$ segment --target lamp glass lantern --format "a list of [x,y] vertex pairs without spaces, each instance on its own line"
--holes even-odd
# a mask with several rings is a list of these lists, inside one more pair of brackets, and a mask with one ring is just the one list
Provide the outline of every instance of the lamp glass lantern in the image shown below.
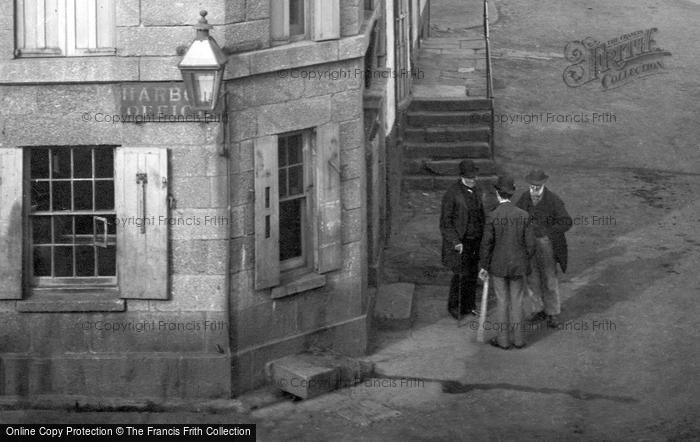
[[195,28],[197,32],[195,40],[191,44],[178,66],[181,72],[192,108],[199,111],[212,111],[216,106],[226,62],[226,57],[216,41],[208,34],[211,28],[206,19],[207,11],[200,11],[201,18]]

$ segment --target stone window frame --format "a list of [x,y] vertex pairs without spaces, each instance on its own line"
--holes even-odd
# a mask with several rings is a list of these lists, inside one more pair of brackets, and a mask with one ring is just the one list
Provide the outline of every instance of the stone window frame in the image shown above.
[[[49,0],[43,3],[43,9],[37,4],[30,6],[35,0],[16,0],[14,4],[15,30],[15,57],[23,58],[46,57],[75,57],[116,55],[116,0],[88,0],[86,10],[74,0]],[[25,14],[33,15],[37,22],[31,24],[25,21]],[[34,34],[35,44],[27,44],[27,38]],[[48,9],[53,7],[55,11],[52,18],[47,17]],[[87,43],[80,47],[82,38]],[[82,13],[82,19],[77,16],[78,11]],[[43,45],[37,42],[43,39]],[[36,25],[43,21],[42,26]]]
[[304,7],[304,32],[297,35],[291,35],[290,24],[290,14],[289,9],[291,0],[270,0],[270,23],[271,45],[276,46],[306,40],[318,41],[335,40],[341,38],[340,26],[340,0],[299,0]]
[[[308,39],[309,33],[310,15],[309,0],[270,0],[270,22],[271,42],[274,44],[284,44]],[[303,9],[303,32],[292,34],[292,30],[290,8],[292,1],[298,1]]]

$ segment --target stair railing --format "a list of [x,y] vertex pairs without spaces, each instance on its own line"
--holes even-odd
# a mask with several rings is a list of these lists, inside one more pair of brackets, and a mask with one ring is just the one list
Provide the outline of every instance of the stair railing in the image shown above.
[[488,0],[484,0],[483,5],[483,24],[485,45],[486,79],[487,98],[490,102],[490,113],[489,126],[490,130],[489,147],[492,161],[494,157],[494,117],[495,119],[494,111],[493,88],[492,67],[490,49],[490,36],[488,10]]

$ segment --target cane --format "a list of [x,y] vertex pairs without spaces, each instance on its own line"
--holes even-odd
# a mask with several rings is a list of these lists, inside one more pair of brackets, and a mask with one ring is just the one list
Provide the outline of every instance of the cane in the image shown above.
[[462,327],[462,326],[466,325],[466,321],[463,321],[462,315],[462,311],[461,307],[462,303],[462,281],[463,275],[461,272],[458,277],[458,287],[459,285],[458,294],[458,328]]
[[477,336],[476,338],[477,342],[482,343],[484,342],[484,330],[487,308],[487,299],[488,295],[489,285],[490,276],[484,280],[480,310],[479,322],[477,332]]

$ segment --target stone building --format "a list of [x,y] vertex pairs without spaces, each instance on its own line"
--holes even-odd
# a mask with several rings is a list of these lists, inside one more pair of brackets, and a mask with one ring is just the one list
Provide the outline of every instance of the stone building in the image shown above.
[[[41,394],[137,397],[228,397],[265,383],[264,364],[272,359],[316,347],[358,356],[366,351],[370,285],[376,284],[388,212],[386,151],[393,145],[398,78],[392,72],[416,42],[425,4],[417,0],[373,1],[347,0],[203,0],[183,3],[160,0],[0,0],[0,345],[0,394],[24,396]],[[191,111],[178,65],[194,36],[193,26],[204,8],[214,37],[228,56],[218,109],[207,115]],[[394,16],[400,6],[413,12],[403,33],[396,33]],[[406,42],[394,44],[396,34]]]

